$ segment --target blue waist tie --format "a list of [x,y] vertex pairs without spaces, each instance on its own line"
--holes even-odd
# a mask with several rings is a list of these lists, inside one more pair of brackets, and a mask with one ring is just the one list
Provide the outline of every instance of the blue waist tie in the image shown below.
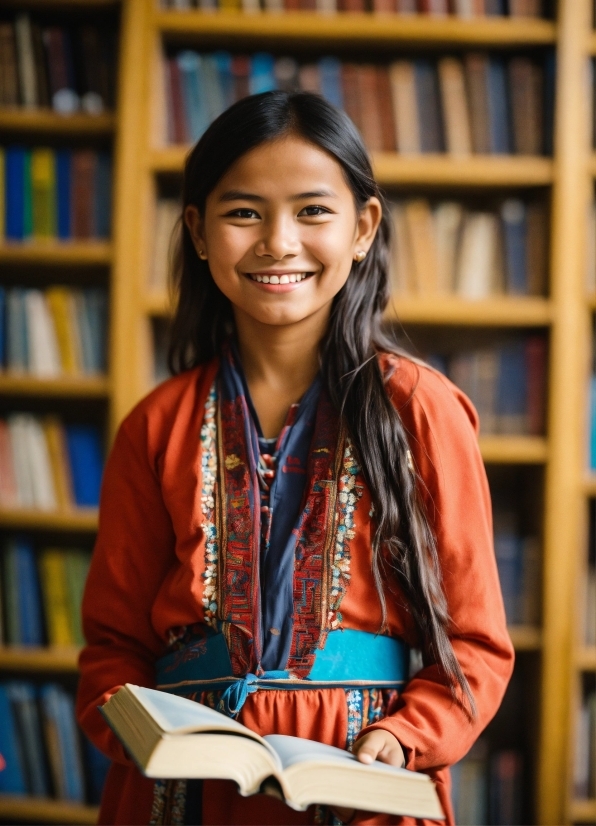
[[229,654],[225,638],[222,633],[214,633],[192,641],[182,649],[166,655],[157,661],[157,688],[175,694],[223,690],[217,709],[233,718],[239,713],[248,695],[260,690],[298,690],[322,688],[389,688],[402,689],[407,680],[409,668],[409,648],[402,640],[356,630],[334,630],[328,634],[325,647],[316,651],[314,664],[307,679],[293,679],[288,671],[269,671],[260,676],[250,673],[241,677],[233,676]]

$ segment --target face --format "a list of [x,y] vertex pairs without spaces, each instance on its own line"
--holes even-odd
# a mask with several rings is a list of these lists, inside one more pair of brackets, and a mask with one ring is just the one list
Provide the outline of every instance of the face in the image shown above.
[[207,260],[214,281],[232,303],[237,320],[244,316],[262,324],[281,326],[295,324],[307,318],[328,316],[333,298],[346,282],[356,253],[369,250],[381,218],[381,204],[373,197],[359,215],[339,164],[331,155],[299,137],[287,136],[254,148],[235,162],[208,197],[203,217],[193,205],[186,208],[185,219],[199,257]]

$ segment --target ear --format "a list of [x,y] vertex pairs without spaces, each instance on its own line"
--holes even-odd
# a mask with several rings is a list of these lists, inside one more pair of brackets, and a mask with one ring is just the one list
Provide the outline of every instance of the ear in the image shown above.
[[190,233],[192,241],[198,256],[203,260],[207,260],[208,255],[206,242],[204,236],[204,227],[202,218],[197,207],[191,204],[186,207],[183,215],[184,221]]
[[368,253],[374,239],[382,218],[382,207],[378,198],[373,196],[367,202],[359,214],[357,221],[353,252],[356,254],[360,252]]

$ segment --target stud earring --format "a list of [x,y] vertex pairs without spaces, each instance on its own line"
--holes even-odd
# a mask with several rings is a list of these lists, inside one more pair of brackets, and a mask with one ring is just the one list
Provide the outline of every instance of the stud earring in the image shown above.
[[365,258],[367,253],[363,250],[360,250],[355,253],[354,258],[354,259],[357,263],[361,263],[364,259]]
[[198,251],[198,255],[202,260],[206,260],[206,256],[203,249],[202,251],[202,249]]

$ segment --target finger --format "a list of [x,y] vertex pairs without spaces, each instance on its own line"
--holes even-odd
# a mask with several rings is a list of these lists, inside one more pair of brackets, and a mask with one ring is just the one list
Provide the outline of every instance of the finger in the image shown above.
[[381,762],[399,767],[403,767],[405,764],[405,757],[402,749],[398,742],[394,745],[385,745],[379,752],[376,758]]
[[383,748],[384,742],[381,738],[377,739],[372,734],[354,744],[353,751],[360,762],[368,764],[372,763]]

